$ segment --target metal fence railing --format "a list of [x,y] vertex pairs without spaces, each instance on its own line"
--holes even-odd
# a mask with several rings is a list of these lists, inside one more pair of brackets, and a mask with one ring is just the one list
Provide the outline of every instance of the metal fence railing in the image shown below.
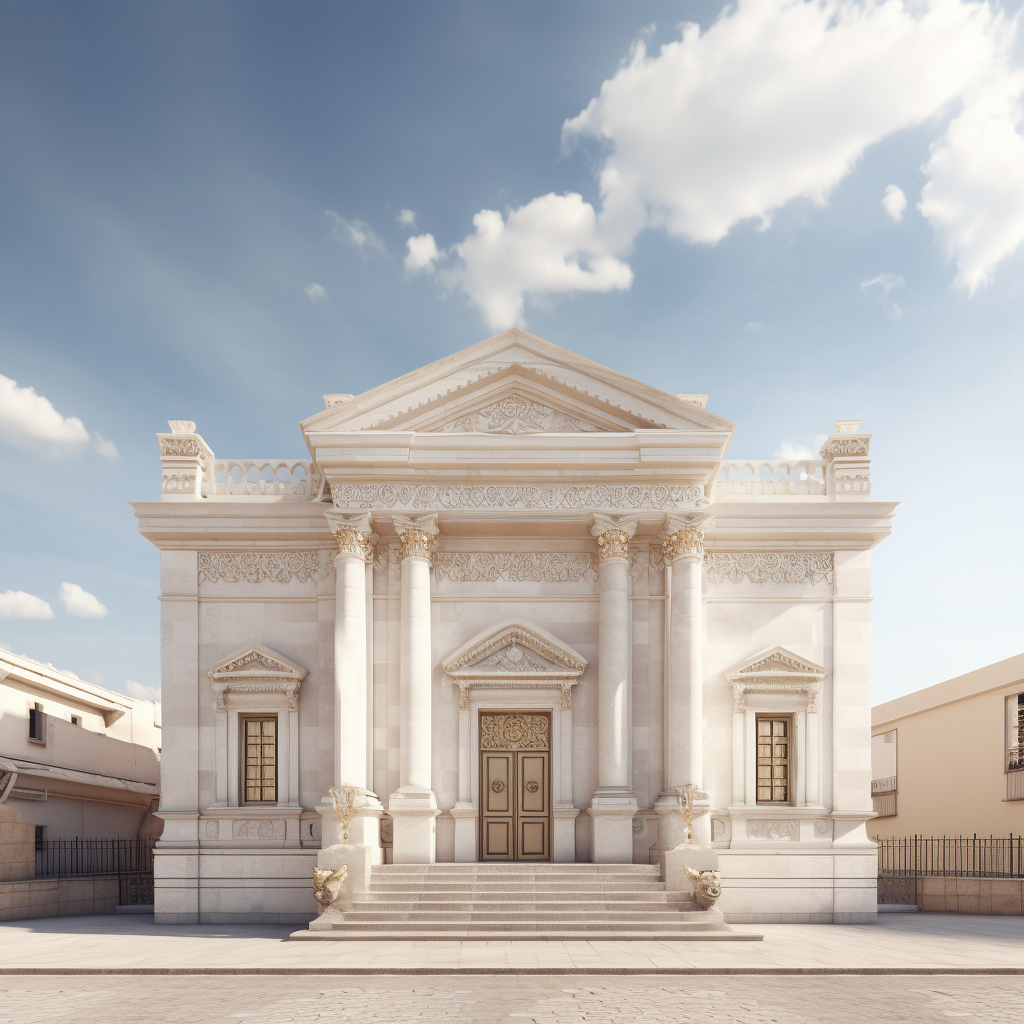
[[1024,877],[1024,836],[996,837],[974,837],[930,837],[918,836],[876,840],[878,847],[878,878],[938,876],[967,877]]
[[107,839],[44,840],[36,843],[36,877],[66,877],[96,875],[117,875],[119,879],[120,901],[122,905],[144,905],[153,903],[153,864],[155,836],[140,836],[133,838]]

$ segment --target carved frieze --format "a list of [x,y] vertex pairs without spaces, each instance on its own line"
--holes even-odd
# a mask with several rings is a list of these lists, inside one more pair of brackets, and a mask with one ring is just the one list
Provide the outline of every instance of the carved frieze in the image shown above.
[[837,457],[844,457],[857,456],[868,457],[870,448],[870,435],[835,436],[828,440],[820,450],[820,458],[825,459],[831,459]]
[[797,841],[799,837],[799,823],[794,820],[748,820],[748,838],[759,838],[778,841],[783,840],[790,840]]
[[504,714],[482,715],[480,721],[480,750],[548,750],[550,745],[550,721],[547,715],[525,714]]
[[257,820],[236,820],[232,822],[232,838],[238,840],[272,840],[285,838],[285,822],[279,819],[275,820],[261,819]]
[[590,509],[659,509],[670,510],[693,509],[709,504],[700,485],[584,485],[548,486],[481,484],[477,485],[345,484],[334,488],[332,494],[335,505],[341,509],[438,509],[447,510],[528,509],[584,511]]
[[507,582],[594,582],[598,574],[594,558],[590,553],[522,552],[488,553],[445,552],[435,556],[435,577],[440,580],[446,579],[455,582],[494,582],[500,579]]
[[267,581],[286,583],[294,580],[305,583],[311,579],[323,578],[324,573],[320,565],[320,554],[315,551],[301,552],[199,552],[198,559],[199,582],[260,583]]
[[771,583],[800,583],[815,584],[821,582],[832,583],[834,558],[833,553],[809,553],[805,554],[760,552],[728,553],[707,552],[704,556],[704,568],[709,583],[714,584],[725,582],[739,583],[745,580],[758,584]]
[[159,436],[160,450],[161,456],[198,457],[205,455],[204,447],[197,437],[181,437],[170,435],[172,436]]
[[512,392],[481,408],[462,415],[435,428],[439,432],[478,432],[511,434],[585,432],[599,431],[603,429],[572,414],[554,408],[516,392]]

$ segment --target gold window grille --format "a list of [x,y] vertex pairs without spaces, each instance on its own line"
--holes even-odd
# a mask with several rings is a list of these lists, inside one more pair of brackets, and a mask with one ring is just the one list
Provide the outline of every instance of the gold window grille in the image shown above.
[[788,803],[790,799],[790,759],[791,719],[783,717],[757,718],[757,803]]
[[277,716],[265,717],[248,717],[243,720],[244,754],[244,778],[245,804],[277,802]]

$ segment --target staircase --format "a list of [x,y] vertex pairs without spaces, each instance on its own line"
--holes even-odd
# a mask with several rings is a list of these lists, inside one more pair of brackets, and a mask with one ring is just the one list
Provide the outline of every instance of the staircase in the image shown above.
[[663,940],[760,939],[760,935],[734,932],[724,924],[720,912],[699,910],[690,892],[668,892],[656,865],[567,864],[493,862],[469,864],[387,865],[373,867],[369,891],[353,895],[349,909],[339,914],[331,907],[331,927],[293,933],[292,938],[362,940]]

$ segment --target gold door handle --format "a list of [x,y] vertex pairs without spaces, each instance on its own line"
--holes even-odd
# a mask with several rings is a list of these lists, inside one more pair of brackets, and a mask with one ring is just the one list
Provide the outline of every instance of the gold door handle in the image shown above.
[[499,780],[496,780],[491,783],[491,788],[493,792],[497,793],[501,793],[504,788],[504,783]]

